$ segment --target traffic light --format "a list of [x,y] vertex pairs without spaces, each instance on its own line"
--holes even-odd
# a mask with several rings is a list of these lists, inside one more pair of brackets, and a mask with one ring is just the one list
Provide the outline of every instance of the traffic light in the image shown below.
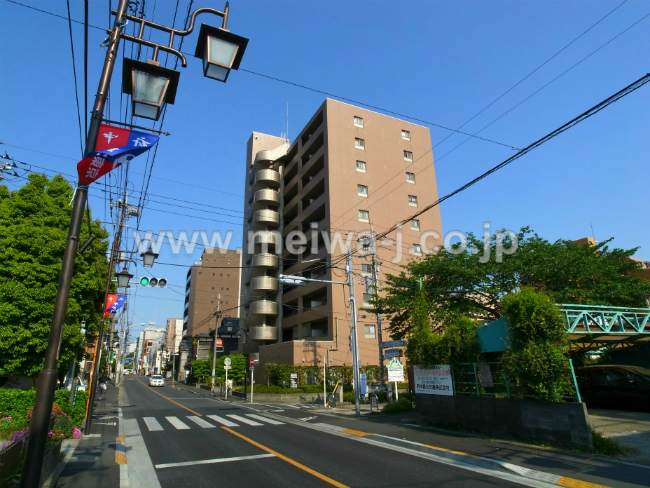
[[145,277],[141,277],[139,281],[140,285],[144,286],[148,286],[157,287],[163,288],[167,286],[167,280],[164,278],[157,278],[153,277],[151,278]]

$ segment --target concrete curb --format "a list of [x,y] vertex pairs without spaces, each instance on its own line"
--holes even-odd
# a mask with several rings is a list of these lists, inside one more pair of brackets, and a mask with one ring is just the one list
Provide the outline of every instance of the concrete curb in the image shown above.
[[72,457],[76,448],[81,440],[79,439],[67,439],[62,442],[61,449],[63,453],[63,459],[57,466],[51,474],[43,484],[41,488],[49,488],[54,487],[61,474]]

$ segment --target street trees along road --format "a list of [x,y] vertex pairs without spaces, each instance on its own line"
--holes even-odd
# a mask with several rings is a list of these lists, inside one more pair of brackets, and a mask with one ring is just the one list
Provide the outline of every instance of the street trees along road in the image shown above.
[[[411,312],[415,309],[419,277],[423,277],[423,287],[433,330],[455,323],[458,317],[465,316],[494,320],[503,316],[502,296],[526,286],[546,294],[556,303],[567,303],[640,307],[645,306],[645,295],[650,293],[650,282],[626,274],[637,268],[636,264],[625,260],[636,252],[637,248],[626,250],[609,247],[610,239],[593,246],[576,244],[562,239],[552,243],[541,238],[528,228],[522,228],[518,235],[517,249],[512,254],[502,255],[502,263],[496,261],[497,245],[495,234],[491,237],[489,259],[486,263],[483,241],[468,233],[468,250],[457,254],[445,249],[409,263],[401,274],[386,274],[385,297],[378,300],[377,311],[389,317],[389,332],[392,339],[402,339],[411,332]],[[510,243],[504,242],[502,248],[508,248]]]
[[[49,179],[44,175],[30,174],[28,182],[20,189],[12,191],[0,184],[0,375],[23,374],[34,377],[38,375],[43,365],[65,244],[69,227],[71,210],[69,203],[74,190],[62,176]],[[81,254],[77,254],[58,363],[59,374],[64,375],[71,363],[82,338],[80,331],[81,321],[85,319],[87,331],[97,332],[101,318],[107,269],[108,234],[98,221],[91,221],[91,228],[96,240]],[[88,215],[84,217],[79,243],[84,243],[89,236]]]

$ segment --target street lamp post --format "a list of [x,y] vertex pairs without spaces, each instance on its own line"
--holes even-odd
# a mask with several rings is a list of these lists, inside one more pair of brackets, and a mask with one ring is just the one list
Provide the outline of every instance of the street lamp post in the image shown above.
[[[30,434],[20,484],[21,488],[31,488],[39,485],[50,419],[57,379],[57,364],[74,268],[75,256],[79,248],[79,235],[88,194],[88,185],[80,184],[75,192],[68,234],[66,241],[54,309],[45,356],[44,367],[39,375],[37,391],[30,426]],[[210,13],[223,18],[221,31],[226,32],[229,7],[227,2],[223,12],[209,8],[199,8],[193,12],[189,29],[183,32],[125,14],[130,0],[120,0],[117,10],[113,11],[115,18],[114,25],[107,42],[107,51],[91,116],[91,121],[86,141],[85,154],[94,151],[98,138],[108,92],[121,38],[154,48],[153,61],[155,61],[160,50],[174,54],[182,60],[182,67],[186,67],[186,60],[181,52],[172,48],[174,38],[186,36],[193,31],[196,17],[201,13]],[[222,56],[219,60],[225,70],[237,69],[248,40],[240,37],[235,54],[229,61]],[[168,45],[161,45],[143,38],[145,26],[167,32],[170,36]],[[141,24],[137,38],[121,32],[128,19]],[[198,41],[219,47],[219,39],[211,36],[209,32]],[[110,281],[114,256],[111,257],[108,273]],[[231,44],[236,43],[237,39],[228,39]],[[164,98],[160,102],[169,102],[169,98]]]

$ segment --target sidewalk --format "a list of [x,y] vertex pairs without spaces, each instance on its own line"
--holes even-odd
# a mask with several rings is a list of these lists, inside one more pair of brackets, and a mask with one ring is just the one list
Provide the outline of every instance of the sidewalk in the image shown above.
[[[427,426],[427,422],[416,411],[390,415],[369,415],[369,405],[363,405],[361,410],[362,416],[360,420],[356,420],[354,405],[330,408],[310,408],[308,411],[331,416],[327,423],[336,426],[388,437],[387,442],[392,443],[401,441],[438,449],[442,453],[456,453],[481,460],[485,458],[530,469],[605,486],[620,487],[648,486],[647,481],[650,476],[650,467],[623,461],[601,455],[538,446],[505,439],[495,439],[485,436]],[[646,450],[639,455],[647,460],[650,456]]]
[[59,478],[53,486],[60,488],[114,488],[120,486],[120,469],[116,461],[116,439],[118,435],[118,388],[109,383],[102,401],[96,398],[90,435],[83,435],[71,456],[67,460]]

